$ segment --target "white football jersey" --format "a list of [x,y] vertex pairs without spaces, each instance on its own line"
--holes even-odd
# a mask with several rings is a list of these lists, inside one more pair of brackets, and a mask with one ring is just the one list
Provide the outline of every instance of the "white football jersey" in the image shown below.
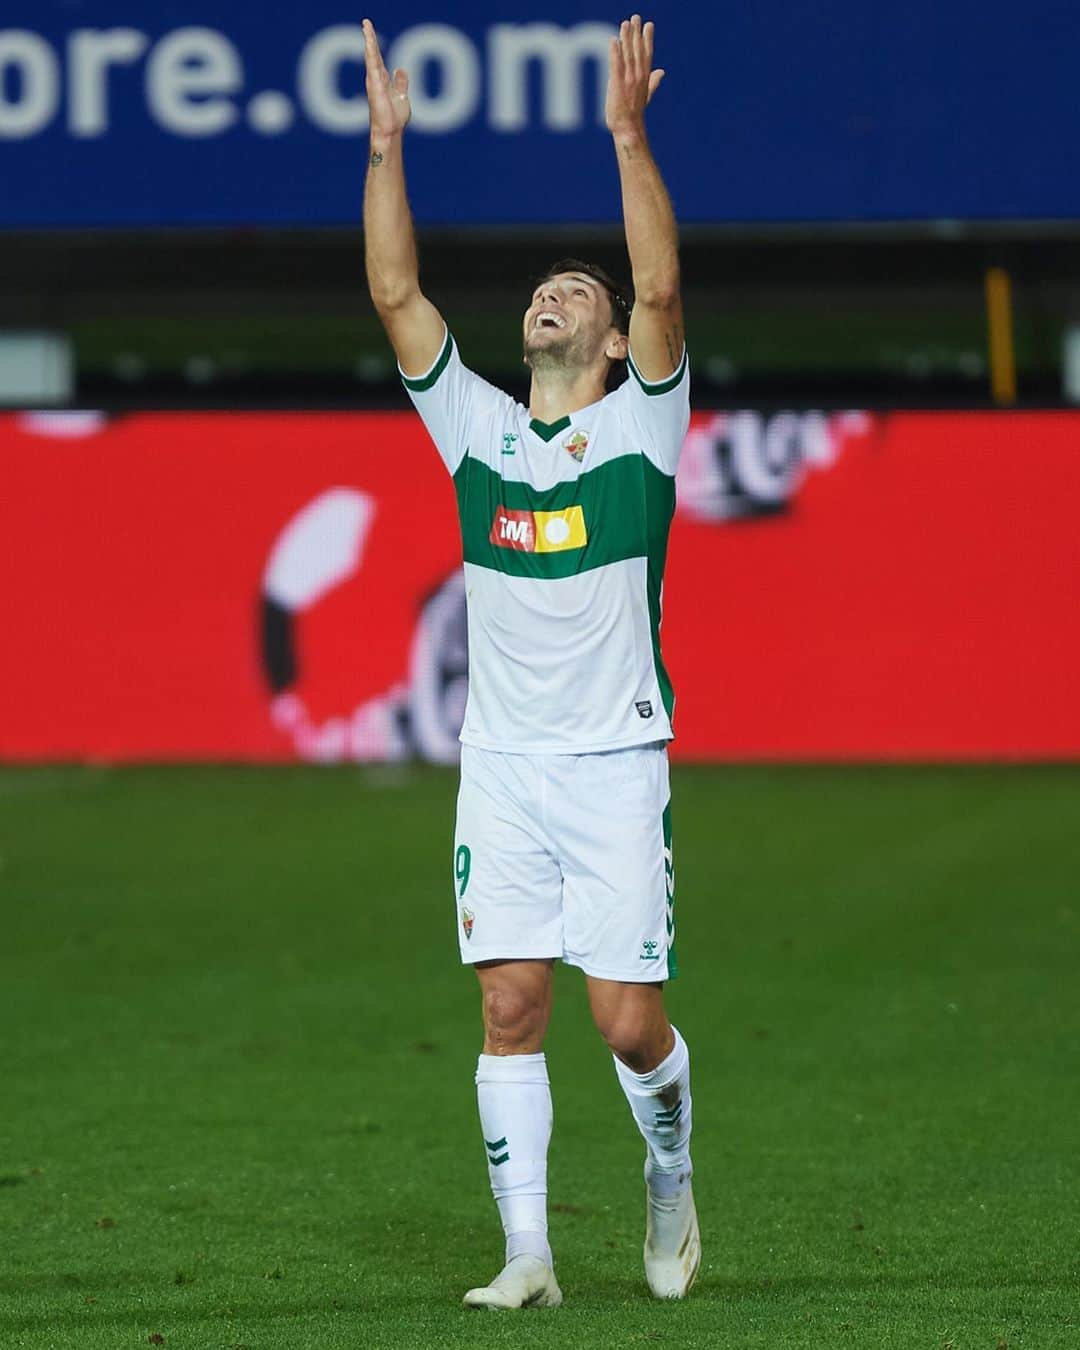
[[661,590],[670,524],[674,511],[676,466],[689,421],[689,377],[686,353],[672,377],[652,384],[643,380],[630,359],[630,377],[616,391],[550,425],[531,418],[525,407],[463,366],[450,333],[429,372],[402,380],[455,483],[462,536],[468,620],[469,689],[461,740],[466,745],[512,753],[591,753],[671,739],[673,694],[660,652]]

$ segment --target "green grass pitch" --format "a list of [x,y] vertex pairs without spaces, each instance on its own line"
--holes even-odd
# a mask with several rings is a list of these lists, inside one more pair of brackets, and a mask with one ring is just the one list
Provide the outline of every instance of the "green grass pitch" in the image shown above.
[[0,1006],[3,1010],[0,1127],[0,1346],[110,1350],[154,1344],[203,1350],[336,1350],[347,1347],[836,1347],[1051,1350],[1080,1342],[1080,769],[1065,766],[972,768],[680,768],[673,773],[680,972],[669,1005],[693,1049],[696,1182],[706,1256],[697,1289],[684,1305],[649,1301],[641,1275],[642,1149],[573,972],[561,971],[548,1050],[557,1115],[551,1160],[552,1239],[566,1301],[562,1310],[508,1315],[463,1312],[460,1295],[498,1270],[502,1242],[490,1197],[471,1084],[480,1031],[473,977],[458,966],[449,882],[454,775],[434,769],[10,769],[0,772]]

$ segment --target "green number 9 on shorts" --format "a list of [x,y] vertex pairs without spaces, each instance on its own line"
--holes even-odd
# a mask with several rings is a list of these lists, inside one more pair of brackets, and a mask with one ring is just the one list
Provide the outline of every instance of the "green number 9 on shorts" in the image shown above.
[[465,845],[461,845],[456,849],[455,862],[455,877],[458,883],[459,891],[459,898],[463,898],[469,881],[471,866],[471,849]]

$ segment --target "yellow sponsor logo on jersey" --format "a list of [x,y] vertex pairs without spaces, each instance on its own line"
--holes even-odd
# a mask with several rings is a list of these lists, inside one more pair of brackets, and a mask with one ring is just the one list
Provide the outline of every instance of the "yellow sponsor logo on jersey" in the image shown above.
[[587,531],[582,507],[576,505],[557,511],[548,512],[506,508],[500,505],[496,511],[489,536],[490,541],[497,546],[525,552],[547,553],[583,548],[587,542]]
[[542,553],[582,548],[587,542],[587,532],[582,507],[575,505],[559,511],[534,513],[536,528],[536,539],[535,552]]

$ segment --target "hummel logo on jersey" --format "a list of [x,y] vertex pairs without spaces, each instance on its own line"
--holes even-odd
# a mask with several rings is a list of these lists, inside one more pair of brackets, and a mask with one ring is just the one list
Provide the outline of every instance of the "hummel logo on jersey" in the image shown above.
[[494,546],[532,553],[544,553],[580,549],[587,544],[587,533],[583,510],[580,506],[572,506],[559,511],[544,512],[505,508],[501,505],[497,508],[488,539]]
[[512,455],[516,453],[515,444],[519,438],[517,434],[513,433],[503,433],[503,440],[502,455]]
[[642,942],[642,952],[640,959],[644,961],[651,961],[659,959],[658,947],[659,943],[653,940],[646,940]]

